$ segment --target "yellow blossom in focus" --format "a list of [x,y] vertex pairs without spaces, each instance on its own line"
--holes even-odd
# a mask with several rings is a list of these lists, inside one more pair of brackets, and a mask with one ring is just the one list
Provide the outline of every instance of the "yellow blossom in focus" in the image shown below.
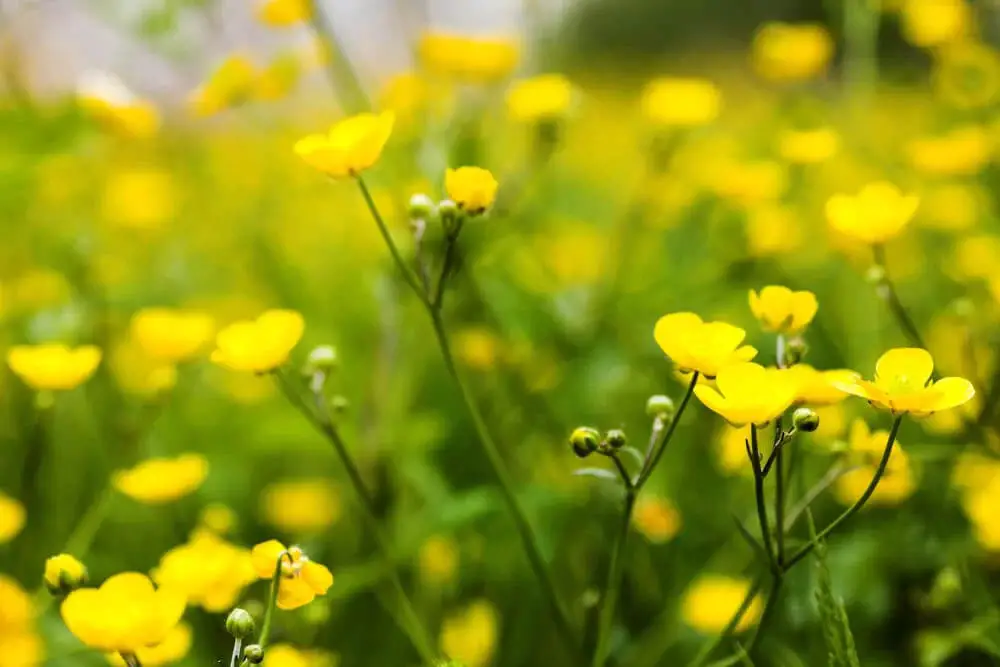
[[663,316],[657,322],[654,329],[654,337],[661,350],[683,371],[696,371],[708,377],[715,377],[721,368],[742,361],[748,361],[756,356],[757,350],[750,346],[740,346],[747,334],[744,330],[723,322],[704,322],[695,313],[680,312]]
[[[192,630],[187,624],[180,622],[169,631],[163,641],[153,645],[139,648],[134,655],[143,667],[163,667],[180,662],[189,653],[192,643]],[[109,653],[107,656],[109,663],[118,667],[126,667],[126,663],[119,653]]]
[[3,658],[4,667],[35,667],[42,665],[45,654],[45,645],[35,626],[36,611],[31,598],[14,579],[0,573],[0,654]]
[[780,254],[788,254],[800,248],[803,242],[803,234],[801,224],[796,213],[787,207],[771,204],[767,204],[753,208],[747,213],[746,232],[750,252],[755,257],[765,257]]
[[466,667],[483,667],[489,663],[493,656],[497,642],[499,621],[497,612],[491,603],[485,600],[477,600],[464,609],[445,618],[442,624],[440,642],[442,652]]
[[147,138],[155,134],[159,128],[160,118],[157,109],[151,102],[137,97],[114,75],[104,72],[91,71],[83,74],[77,86],[77,99],[83,111],[112,131],[135,138]]
[[257,578],[248,550],[229,543],[210,531],[196,530],[190,537],[188,542],[175,547],[164,554],[152,575],[157,584],[184,593],[189,604],[203,607],[207,612],[223,612],[232,607],[237,601],[243,589]]
[[341,517],[341,501],[335,486],[327,481],[318,479],[277,482],[269,485],[264,489],[261,498],[261,514],[265,522],[288,533],[297,534],[318,532],[330,526]]
[[8,542],[15,538],[21,531],[24,526],[26,518],[26,513],[24,507],[19,501],[0,492],[0,544]]
[[85,382],[95,371],[101,359],[101,351],[96,347],[90,345],[73,348],[60,344],[20,345],[10,348],[7,353],[7,361],[10,368],[26,384],[37,390],[70,390]]
[[977,109],[986,107],[996,102],[1000,95],[1000,55],[992,48],[982,43],[971,41],[964,41],[942,49],[936,54],[932,76],[932,82],[936,96],[946,105],[959,109]]
[[787,82],[811,79],[824,73],[833,54],[834,46],[832,38],[826,29],[820,24],[795,24],[772,22],[764,25],[757,31],[753,39],[751,59],[756,73],[764,79],[779,82]]
[[642,95],[641,106],[644,117],[652,124],[673,127],[694,127],[708,124],[716,120],[720,113],[723,95],[715,83],[707,79],[663,77],[652,81],[646,85]]
[[970,32],[972,25],[972,11],[965,0],[906,0],[900,9],[901,28],[904,38],[912,44],[922,47],[935,47],[961,39]]
[[286,27],[309,21],[312,17],[312,0],[265,0],[257,5],[256,16],[264,24],[274,27]]
[[454,580],[460,563],[459,549],[455,541],[445,536],[435,535],[422,542],[418,556],[420,579],[430,586],[439,586]]
[[632,524],[648,540],[655,544],[662,544],[674,537],[681,527],[681,518],[677,509],[668,499],[661,497],[641,496],[637,502],[633,511]]
[[[850,505],[856,502],[868,487],[876,472],[886,446],[889,433],[883,430],[871,432],[864,420],[858,419],[853,423],[849,433],[847,464],[851,467],[837,479],[833,488],[835,497],[843,504]],[[875,505],[892,506],[900,503],[912,494],[916,485],[913,471],[907,456],[897,440],[884,473],[868,503]]]
[[177,198],[173,179],[170,173],[160,169],[142,167],[117,170],[106,180],[101,206],[104,219],[113,224],[136,229],[156,229],[161,227],[175,215]]
[[495,333],[484,327],[467,327],[456,332],[454,336],[454,345],[456,357],[466,366],[477,371],[484,371],[493,369],[496,365],[499,358],[501,342]]
[[[717,635],[723,630],[740,607],[751,589],[751,581],[719,575],[702,575],[685,592],[681,605],[681,616],[686,624],[699,632],[709,635]],[[735,632],[743,632],[757,624],[763,612],[764,604],[760,596],[756,594],[735,628]]]
[[141,503],[153,505],[169,502],[190,494],[199,488],[208,475],[208,461],[200,454],[183,454],[174,458],[150,458],[129,469],[116,472],[112,480],[115,487],[122,493]]
[[230,533],[237,524],[238,520],[236,514],[232,509],[225,505],[220,503],[212,503],[203,507],[199,515],[198,522],[199,528],[209,531],[218,535],[224,535]]
[[846,235],[869,244],[880,244],[894,237],[910,222],[917,210],[920,199],[915,195],[905,195],[893,184],[886,182],[876,182],[865,186],[857,195],[837,194],[828,200],[825,208],[827,220],[834,229]]
[[917,170],[934,176],[971,176],[980,172],[992,159],[992,147],[990,138],[984,128],[973,125],[955,129],[941,136],[920,138],[911,142],[909,146],[909,155],[912,166]]
[[445,188],[449,198],[455,202],[463,210],[473,214],[483,212],[493,204],[499,185],[492,173],[488,170],[473,166],[465,166],[455,169],[447,169],[445,176]]
[[841,402],[846,398],[846,394],[838,388],[838,384],[849,383],[860,377],[856,372],[846,369],[819,371],[806,364],[797,364],[786,370],[797,384],[797,402],[813,407],[832,405]]
[[831,128],[824,127],[810,130],[787,130],[779,137],[778,148],[779,155],[790,164],[805,165],[817,164],[825,162],[834,156],[839,149],[840,141],[838,134]]
[[254,546],[251,553],[253,567],[258,577],[265,579],[272,579],[280,556],[282,575],[278,591],[277,605],[279,609],[290,610],[309,604],[317,595],[324,595],[333,584],[333,576],[326,567],[309,559],[300,548],[295,546],[286,547],[276,540],[270,540]]
[[69,631],[88,647],[104,651],[134,653],[146,647],[164,642],[178,623],[185,609],[185,597],[178,592],[165,587],[155,589],[150,579],[141,573],[127,572],[111,576],[98,588],[84,588],[71,592],[61,605],[61,615]]
[[292,350],[301,338],[304,328],[304,320],[298,312],[287,310],[268,310],[255,320],[239,321],[219,331],[216,337],[216,348],[210,359],[216,364],[232,370],[261,373],[274,370],[286,362]]
[[63,591],[81,586],[87,578],[87,569],[85,565],[70,554],[60,554],[46,559],[43,572],[43,581],[50,591]]
[[117,382],[127,392],[142,396],[154,396],[170,390],[175,386],[177,379],[177,370],[175,364],[152,358],[132,339],[120,343],[112,352],[110,360],[111,368]]
[[989,214],[990,205],[988,193],[980,186],[975,184],[958,182],[938,184],[930,187],[922,194],[917,220],[927,227],[947,231],[966,230],[973,226],[981,219]]
[[846,392],[863,398],[876,407],[888,410],[895,414],[911,413],[917,416],[930,414],[937,411],[955,408],[969,401],[976,394],[973,385],[967,379],[959,377],[947,377],[931,383],[934,363],[929,351],[917,348],[895,348],[884,353],[877,362],[874,383],[857,378],[850,382],[837,382],[836,386]]
[[506,104],[509,116],[518,122],[533,123],[559,120],[567,114],[573,101],[574,91],[572,83],[564,76],[559,74],[546,74],[516,82],[509,88],[506,98]]
[[190,102],[192,110],[197,116],[209,116],[246,102],[253,97],[257,84],[258,74],[255,66],[248,56],[241,54],[232,54],[225,58],[209,76],[203,84],[192,94]]
[[807,291],[793,291],[785,286],[765,286],[758,295],[757,290],[749,290],[749,305],[754,316],[760,323],[764,331],[781,334],[794,335],[802,332],[814,318],[818,308],[818,303],[814,293]]
[[389,111],[380,114],[364,113],[350,117],[339,122],[331,128],[327,134],[313,134],[300,139],[294,146],[294,152],[309,165],[333,178],[354,177],[375,164],[379,159],[392,132],[395,115]]
[[209,342],[214,330],[214,323],[211,317],[198,312],[160,308],[145,308],[133,315],[131,322],[131,334],[147,355],[155,359],[176,363],[187,360],[196,355]]
[[738,426],[750,423],[762,425],[783,414],[797,397],[798,385],[794,377],[784,370],[765,368],[752,362],[742,362],[721,367],[716,377],[716,388],[706,385],[695,386],[695,394],[706,406],[734,425]]
[[418,53],[422,66],[432,73],[466,82],[490,83],[507,77],[517,65],[520,56],[518,45],[514,40],[502,38],[476,37],[440,32],[428,32],[421,36],[418,45]]

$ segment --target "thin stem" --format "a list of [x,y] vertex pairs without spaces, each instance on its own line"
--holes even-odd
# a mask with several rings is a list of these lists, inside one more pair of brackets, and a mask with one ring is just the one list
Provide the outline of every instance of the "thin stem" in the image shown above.
[[816,499],[837,480],[845,474],[856,469],[852,467],[845,467],[841,465],[835,465],[811,488],[806,492],[797,504],[792,507],[787,516],[784,527],[786,532],[791,530],[799,519]]
[[649,478],[666,449],[687,406],[693,394],[700,375],[696,370],[692,375],[688,388],[669,425],[664,432],[651,457],[647,457],[647,463],[640,473],[635,485],[637,489],[641,489]]
[[614,463],[625,485],[627,491],[631,492],[634,487],[631,477],[627,469],[616,452],[611,452],[610,457]]
[[751,434],[750,457],[754,475],[755,489],[755,495],[758,519],[764,546],[768,556],[770,568],[773,574],[778,570],[771,539],[766,503],[764,484],[765,479],[761,468],[757,429],[756,425],[751,424]]
[[763,582],[759,577],[752,583],[739,607],[730,619],[725,628],[709,642],[705,644],[689,665],[687,667],[699,667],[704,664],[727,637],[732,634],[750,607],[754,599],[760,590]]
[[875,265],[881,269],[882,277],[877,287],[877,295],[884,300],[903,331],[912,344],[920,348],[927,349],[919,330],[899,297],[894,284],[888,274],[885,264],[885,254],[883,245],[874,245],[873,250]]
[[263,622],[261,632],[258,639],[258,643],[263,649],[267,645],[270,635],[274,613],[275,612],[282,574],[282,560],[291,559],[287,551],[282,551],[278,557],[276,563],[269,587],[268,603],[266,608]]
[[902,416],[897,416],[894,421],[889,434],[882,458],[870,483],[860,498],[854,504],[823,530],[812,540],[801,548],[789,558],[786,569],[790,568],[809,554],[816,546],[818,542],[824,539],[862,508],[872,495],[886,470],[899,429],[902,422]]
[[132,653],[125,652],[121,652],[120,655],[128,667],[142,667],[141,663],[136,655]]
[[461,229],[461,222],[459,222],[456,231],[448,234],[444,257],[440,274],[438,278],[434,294],[430,302],[433,308],[437,310],[441,310],[445,290],[448,278],[452,270],[456,257],[456,250],[458,235]]
[[765,607],[755,632],[745,651],[752,656],[755,648],[759,647],[759,641],[769,622],[773,617],[782,587],[784,573],[780,570],[773,573],[771,585],[765,604]]
[[[779,444],[777,449],[775,467],[776,465],[775,508],[776,543],[776,563],[779,571],[783,569],[785,556],[785,539],[784,522],[785,500],[785,483],[783,457],[784,447]],[[775,423],[776,439],[781,431],[781,422],[779,417]]]
[[237,667],[240,656],[242,649],[242,638],[236,637],[234,641],[233,649],[230,660],[230,667]]
[[[614,613],[621,584],[624,559],[623,555],[627,541],[636,495],[634,490],[630,486],[626,491],[620,528],[612,548],[605,591],[600,600],[597,641],[591,664],[594,667],[602,667],[605,663],[608,650],[608,643],[614,619]],[[613,457],[617,463],[617,457]]]

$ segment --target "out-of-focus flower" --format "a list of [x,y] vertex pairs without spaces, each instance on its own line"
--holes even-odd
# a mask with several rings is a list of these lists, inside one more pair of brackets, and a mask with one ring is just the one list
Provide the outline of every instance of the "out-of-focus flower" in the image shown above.
[[99,71],[88,71],[82,75],[77,85],[77,99],[84,111],[113,131],[129,136],[140,138],[150,137],[156,133],[160,124],[159,114],[155,106],[150,102],[137,97],[122,81],[112,74]]
[[947,105],[962,110],[983,108],[992,104],[1000,97],[1000,54],[990,47],[979,42],[963,41],[942,49],[936,56],[932,76],[932,83],[936,96]]
[[518,44],[514,40],[503,38],[474,37],[456,34],[439,32],[429,32],[421,36],[418,45],[418,53],[422,66],[431,73],[465,82],[484,83],[494,82],[507,77],[515,69],[520,56]]
[[291,93],[301,78],[303,71],[303,64],[301,56],[294,52],[285,52],[277,55],[264,66],[258,73],[255,88],[255,98],[261,100],[270,101],[282,99]]
[[[379,107],[393,112],[401,122],[409,121],[425,107],[430,93],[427,81],[417,72],[403,72],[388,79],[382,89],[379,98]],[[421,188],[421,192],[427,191]]]
[[955,182],[938,184],[930,187],[922,193],[920,207],[916,219],[926,227],[947,231],[967,230],[989,213],[990,207],[989,195],[981,186],[971,183]]
[[[740,607],[751,589],[751,581],[720,575],[702,575],[685,592],[681,605],[681,616],[686,624],[699,632],[712,635],[720,633],[724,629]],[[764,604],[760,596],[756,594],[735,628],[735,632],[743,632],[757,624],[763,612]]]
[[118,384],[127,392],[142,396],[154,396],[168,391],[175,386],[177,379],[177,369],[173,363],[152,358],[133,340],[129,339],[116,346],[111,355],[110,362],[112,371]]
[[24,507],[19,501],[0,492],[0,544],[8,542],[15,538],[23,528],[26,520],[26,513]]
[[187,360],[199,353],[211,338],[214,328],[214,323],[211,317],[199,312],[156,307],[143,309],[134,314],[131,321],[131,334],[144,351],[152,358],[175,363]]
[[442,652],[467,667],[483,667],[490,662],[495,650],[497,640],[499,620],[497,612],[491,603],[485,600],[477,600],[464,609],[445,618],[442,624],[440,642]]
[[942,136],[918,138],[908,145],[910,161],[915,169],[934,176],[970,176],[979,173],[992,159],[992,147],[990,137],[982,126],[971,125],[954,129]]
[[473,166],[464,166],[456,169],[447,169],[445,176],[445,188],[449,197],[465,211],[473,214],[483,212],[493,204],[499,185],[492,173],[488,170]]
[[20,312],[35,310],[64,303],[69,300],[73,290],[63,274],[48,268],[36,267],[27,270],[19,275],[6,285],[4,290],[5,310]]
[[192,95],[190,102],[192,110],[197,116],[209,116],[244,103],[251,100],[256,90],[258,77],[257,70],[251,59],[246,55],[237,53],[227,56]]
[[235,512],[229,507],[220,503],[211,503],[203,508],[199,515],[198,522],[199,528],[220,535],[224,535],[230,533],[237,524],[238,520]]
[[982,548],[992,552],[1000,551],[1000,522],[996,510],[997,504],[1000,500],[1000,473],[995,471],[980,484],[972,487],[963,494],[963,507],[973,527],[973,534]]
[[[889,433],[883,430],[871,432],[864,420],[858,419],[852,424],[848,443],[849,449],[846,463],[851,467],[837,479],[833,489],[836,497],[842,504],[853,504],[865,491],[875,474],[880,460],[884,453]],[[897,440],[891,454],[885,471],[874,493],[869,500],[869,504],[889,506],[899,504],[913,493],[916,485],[909,459]]]
[[104,219],[113,224],[136,229],[157,229],[161,227],[173,217],[176,211],[177,193],[171,173],[161,169],[143,167],[120,169],[112,173],[105,184],[102,202],[102,212]]
[[86,583],[88,573],[85,565],[70,554],[58,554],[47,559],[44,564],[43,581],[48,590],[54,594],[65,594],[80,587]]
[[183,454],[174,458],[150,458],[129,469],[116,472],[113,477],[113,484],[120,492],[141,503],[153,505],[166,503],[190,494],[199,488],[208,475],[208,461],[199,454]]
[[94,346],[84,346],[72,348],[62,344],[49,343],[38,345],[19,345],[8,349],[7,362],[12,371],[31,387],[38,390],[70,390],[85,382],[95,371],[101,359],[101,350]]
[[667,498],[644,495],[639,498],[634,509],[632,520],[633,525],[646,539],[655,544],[662,544],[673,538],[681,528],[681,517],[679,511]]
[[803,240],[802,226],[796,213],[787,207],[769,203],[752,209],[747,213],[746,232],[750,254],[760,257],[791,253],[801,247]]
[[649,122],[657,125],[673,127],[693,127],[709,124],[718,118],[722,104],[722,93],[715,83],[707,79],[663,77],[649,82],[644,89],[641,102],[642,113]]
[[560,74],[546,74],[515,82],[508,90],[506,100],[508,113],[514,120],[527,123],[548,122],[559,120],[569,112],[574,96],[574,88],[569,79]]
[[179,591],[185,595],[189,604],[200,606],[210,612],[223,612],[234,605],[243,589],[257,578],[251,559],[249,551],[228,542],[208,530],[196,530],[190,537],[188,542],[165,552],[152,575],[157,584]]
[[920,199],[915,195],[905,195],[893,184],[886,182],[877,182],[864,186],[857,195],[838,194],[829,199],[825,209],[827,219],[832,227],[843,234],[870,244],[880,244],[894,237],[910,222],[917,210]]
[[42,664],[45,652],[42,638],[38,633],[35,626],[36,611],[33,607],[32,599],[15,580],[0,573],[0,653],[3,657],[5,667],[36,667]]
[[778,152],[783,159],[792,164],[803,165],[819,164],[827,161],[837,153],[840,145],[840,139],[836,131],[828,126],[809,130],[787,130],[780,135],[778,143]]
[[788,188],[788,176],[786,166],[778,162],[766,161],[742,162],[736,161],[724,164],[716,173],[710,185],[717,194],[737,206],[750,208],[778,201]]
[[274,27],[286,27],[309,21],[312,17],[312,5],[311,0],[265,0],[257,5],[256,16],[264,24]]
[[970,33],[972,26],[972,14],[966,0],[906,0],[900,9],[901,29],[904,38],[912,44],[922,47],[936,47],[962,39]]
[[395,115],[389,111],[379,114],[363,113],[345,119],[333,126],[327,134],[313,134],[300,139],[294,146],[295,153],[309,165],[333,178],[353,177],[374,165],[379,159],[392,131]]
[[131,653],[165,641],[180,620],[185,608],[185,597],[180,593],[165,587],[155,589],[151,580],[141,573],[127,572],[111,576],[98,588],[82,588],[70,593],[61,606],[61,615],[68,629],[82,642],[89,647],[103,651]]
[[326,567],[309,559],[298,546],[286,547],[276,540],[270,540],[254,546],[251,553],[253,567],[258,577],[271,580],[281,556],[281,577],[277,601],[278,608],[285,610],[295,609],[309,603],[318,595],[324,595],[333,584],[333,576]]
[[847,395],[837,387],[838,383],[848,383],[861,376],[855,372],[845,369],[819,371],[806,364],[797,364],[787,369],[789,374],[793,377],[797,385],[797,402],[814,407],[830,405],[842,402]]
[[715,377],[721,368],[742,361],[748,361],[756,356],[757,350],[750,346],[740,346],[747,334],[744,330],[724,322],[705,322],[697,315],[688,311],[664,315],[657,322],[654,329],[654,337],[661,350],[683,371],[696,371],[708,377]]
[[467,327],[456,332],[454,336],[455,355],[466,366],[478,371],[485,371],[494,369],[500,356],[500,348],[501,342],[495,333],[484,327]]
[[458,570],[460,558],[458,545],[451,538],[441,535],[436,535],[430,537],[421,544],[418,557],[420,578],[423,582],[432,586],[439,586],[451,582],[455,577]]
[[818,309],[818,303],[814,293],[807,291],[793,291],[785,286],[765,286],[758,295],[756,290],[749,291],[749,301],[750,309],[765,331],[780,334],[794,335],[803,331],[813,319]]
[[334,667],[336,663],[333,656],[321,651],[294,647],[288,644],[279,643],[268,646],[264,656],[263,667]]
[[339,519],[341,514],[341,501],[335,487],[328,481],[317,479],[278,482],[267,486],[261,495],[261,511],[264,521],[288,533],[296,534],[317,532],[327,528]]
[[[163,667],[180,662],[189,653],[192,643],[192,632],[190,626],[182,622],[172,628],[163,640],[157,644],[140,648],[135,653],[135,657],[143,667]],[[109,653],[107,656],[109,663],[118,667],[126,667],[126,663],[119,653]]]
[[304,328],[304,320],[298,312],[287,310],[268,310],[255,320],[236,322],[219,331],[216,337],[216,348],[210,357],[213,362],[226,368],[239,371],[250,371],[261,373],[274,370],[286,362],[292,350],[301,338]]
[[934,363],[929,351],[917,348],[895,348],[884,353],[877,362],[874,383],[857,378],[850,382],[836,382],[837,386],[843,391],[863,398],[876,407],[888,410],[895,414],[911,413],[917,416],[926,415],[937,411],[955,408],[971,400],[975,393],[973,386],[967,379],[959,377],[947,377],[931,383]]
[[757,74],[765,79],[778,82],[787,82],[811,79],[824,73],[833,54],[834,46],[832,38],[824,27],[818,24],[795,24],[772,22],[763,25],[755,34],[752,46],[752,63]]
[[987,279],[996,274],[996,268],[1000,262],[1000,237],[987,234],[977,234],[963,237],[957,240],[951,259],[946,265],[946,271],[959,280]]
[[793,376],[782,370],[763,367],[750,361],[723,366],[718,372],[716,379],[716,388],[700,384],[695,387],[695,395],[709,408],[734,425],[738,426],[750,423],[762,425],[783,414],[796,398],[797,384]]

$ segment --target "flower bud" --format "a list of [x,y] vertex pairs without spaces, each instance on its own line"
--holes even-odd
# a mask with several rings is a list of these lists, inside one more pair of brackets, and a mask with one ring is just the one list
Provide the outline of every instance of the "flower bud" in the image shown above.
[[241,608],[235,608],[230,613],[226,621],[226,630],[236,639],[242,640],[251,637],[255,630],[255,625],[252,616],[245,610]]
[[427,194],[419,193],[412,196],[409,201],[408,212],[410,219],[420,219],[424,220],[434,217],[437,212],[436,207],[432,199]]
[[808,346],[802,338],[797,337],[788,341],[784,350],[784,365],[791,366],[801,363],[804,359],[808,351]]
[[653,395],[648,400],[646,404],[646,414],[651,417],[658,417],[665,420],[673,416],[675,408],[673,400],[669,396],[663,395]]
[[251,664],[260,664],[264,658],[264,649],[258,644],[250,644],[244,650],[244,658]]
[[322,345],[313,349],[309,354],[303,368],[303,374],[310,376],[319,373],[327,374],[338,366],[338,356],[335,348],[329,345]]
[[63,596],[84,585],[87,580],[88,573],[84,564],[69,554],[59,554],[46,560],[44,570],[44,584],[52,595]]
[[627,444],[627,438],[623,430],[617,429],[613,429],[606,432],[605,441],[612,449],[619,449]]
[[792,417],[793,425],[796,430],[804,432],[813,432],[818,429],[820,422],[818,414],[810,408],[803,407],[795,410]]
[[570,439],[570,444],[575,454],[580,458],[585,458],[597,450],[601,441],[600,435],[597,430],[589,427],[578,427],[572,433]]
[[461,212],[457,204],[453,201],[449,199],[439,201],[437,208],[438,214],[442,222],[446,226],[458,218]]

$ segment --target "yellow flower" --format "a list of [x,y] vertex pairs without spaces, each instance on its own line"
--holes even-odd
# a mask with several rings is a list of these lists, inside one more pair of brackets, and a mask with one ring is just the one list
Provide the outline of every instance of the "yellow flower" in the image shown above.
[[74,557],[68,554],[59,554],[49,558],[45,561],[43,575],[43,582],[50,591],[59,592],[67,592],[83,585],[86,581],[88,573],[85,565]]
[[911,142],[908,148],[911,163],[916,170],[935,176],[971,176],[980,172],[991,161],[992,147],[990,139],[985,129],[980,126],[971,125],[954,129],[941,136],[920,138]]
[[644,117],[653,124],[674,127],[693,127],[709,124],[718,118],[722,104],[722,95],[717,85],[710,80],[693,78],[671,78],[666,77],[653,80],[647,84],[643,92],[641,104]]
[[502,79],[509,75],[516,66],[519,59],[519,49],[517,43],[509,39],[499,38],[476,38],[457,34],[432,32],[422,35],[418,44],[418,52],[421,63],[430,72],[464,81],[488,83]]
[[860,375],[853,371],[845,369],[823,371],[819,371],[806,364],[797,364],[786,370],[797,384],[797,397],[796,401],[814,407],[831,405],[842,402],[846,397],[845,393],[838,388],[838,384],[853,382]]
[[257,72],[253,62],[244,54],[233,54],[226,57],[209,76],[207,80],[192,94],[191,103],[193,112],[200,116],[209,116],[243,103],[251,99],[256,88]]
[[989,234],[978,234],[961,237],[956,243],[951,261],[946,264],[947,272],[958,280],[967,280],[984,279],[988,280],[996,274],[995,268],[1000,260],[1000,238]]
[[897,235],[912,219],[919,205],[919,198],[915,195],[905,195],[893,184],[886,182],[877,182],[864,186],[857,195],[837,194],[828,200],[826,206],[826,217],[833,228],[846,235],[870,244],[880,244]]
[[216,349],[211,356],[211,360],[216,364],[232,370],[262,373],[276,369],[287,361],[291,351],[301,338],[304,328],[304,320],[298,312],[287,310],[268,310],[253,321],[240,321],[230,325],[218,332],[216,339]]
[[133,337],[147,354],[155,359],[171,362],[179,362],[189,359],[197,354],[211,338],[214,328],[214,323],[211,317],[201,313],[163,308],[147,308],[137,312],[131,319],[131,332]]
[[1000,500],[1000,476],[994,476],[983,485],[964,493],[962,505],[973,527],[973,534],[982,548],[992,552],[1000,551],[1000,523],[996,510],[997,505]]
[[788,187],[788,177],[786,165],[771,161],[758,161],[754,162],[735,162],[727,164],[717,172],[711,186],[720,197],[724,198],[741,207],[753,207],[779,200]]
[[447,537],[437,535],[429,537],[420,547],[418,558],[420,578],[427,584],[433,586],[440,586],[453,580],[457,571],[459,563],[459,551],[455,541]]
[[804,330],[813,319],[818,309],[818,304],[815,295],[808,291],[794,291],[782,286],[765,286],[759,294],[754,290],[749,291],[749,304],[754,317],[759,321],[763,329],[768,332],[791,335],[797,334]]
[[186,543],[167,551],[162,557],[152,576],[157,584],[183,593],[191,605],[201,606],[208,612],[223,612],[234,605],[243,589],[257,579],[249,551],[228,542],[208,530],[196,530]]
[[990,211],[989,196],[980,185],[965,183],[944,183],[933,186],[923,193],[918,219],[926,227],[948,231],[964,230],[973,226]]
[[68,629],[85,645],[98,650],[134,653],[142,648],[163,642],[178,623],[185,609],[185,597],[178,592],[164,587],[155,590],[149,577],[139,573],[127,572],[112,576],[98,588],[81,588],[69,594],[61,605],[61,615]]
[[277,601],[278,609],[291,610],[308,604],[318,595],[324,595],[333,584],[333,576],[326,567],[309,559],[298,546],[287,547],[276,540],[270,540],[255,546],[251,553],[253,567],[258,577],[271,580],[281,556],[281,578]]
[[111,354],[111,367],[118,383],[125,391],[143,396],[153,396],[170,390],[175,386],[177,379],[177,369],[173,363],[151,358],[133,339],[120,343]]
[[[852,425],[849,436],[847,464],[851,467],[838,478],[834,486],[834,494],[841,503],[849,505],[855,503],[868,487],[877,470],[878,464],[884,453],[889,433],[883,430],[871,432],[864,420],[858,419]],[[896,505],[911,495],[915,488],[914,475],[907,456],[897,440],[883,475],[868,504],[881,505]]]
[[773,22],[762,26],[755,34],[752,46],[752,60],[754,68],[758,75],[771,81],[784,82],[810,79],[824,73],[833,54],[833,41],[826,29],[820,24],[793,24]]
[[464,210],[473,214],[482,212],[493,204],[498,188],[498,183],[490,171],[479,167],[469,166],[465,166],[455,169],[447,169],[445,176],[445,188],[449,197]]
[[18,501],[0,492],[0,544],[8,542],[18,535],[24,526],[26,518],[25,510],[22,504]]
[[904,38],[912,44],[922,47],[934,47],[961,39],[969,33],[972,26],[972,14],[965,0],[907,0],[900,10],[901,30]]
[[637,502],[633,513],[632,522],[634,526],[646,539],[655,544],[663,544],[675,536],[681,527],[681,517],[675,506],[666,498],[660,497],[642,496]]
[[757,350],[750,346],[740,346],[746,335],[744,330],[723,322],[704,322],[695,313],[680,312],[663,316],[657,322],[654,329],[654,337],[661,350],[683,371],[696,371],[708,377],[715,377],[721,367],[743,361],[748,361],[756,356]]
[[788,130],[779,137],[778,151],[782,158],[791,164],[806,165],[817,164],[825,162],[834,156],[839,148],[839,136],[832,128],[825,127],[809,130]]
[[413,72],[404,72],[391,77],[384,85],[379,96],[379,107],[384,109],[393,111],[401,122],[408,121],[425,106],[429,96],[428,84],[420,74]]
[[77,99],[81,107],[85,112],[110,130],[135,138],[146,138],[155,134],[159,128],[160,118],[156,107],[148,101],[136,97],[119,78],[109,73],[92,71],[84,74],[77,85]]
[[486,371],[495,368],[500,355],[500,346],[501,342],[496,334],[486,327],[467,327],[456,332],[454,336],[455,354],[462,363],[468,367],[478,371]]
[[171,174],[161,169],[144,167],[120,169],[112,173],[105,184],[101,205],[103,218],[114,224],[136,229],[155,229],[160,227],[174,216],[176,209],[176,190]]
[[[153,645],[140,648],[135,652],[135,656],[143,667],[162,667],[180,662],[190,650],[192,642],[192,632],[190,627],[182,621],[169,631],[163,641]],[[126,667],[124,659],[117,653],[108,653],[107,657],[110,664],[120,667]]]
[[287,644],[274,644],[267,647],[264,658],[263,667],[334,667],[336,663],[329,654],[315,650],[300,649]]
[[0,573],[0,654],[3,658],[4,667],[36,667],[44,662],[44,644],[35,627],[35,610],[30,596],[19,585],[16,581]]
[[205,458],[198,454],[183,454],[175,458],[151,458],[130,469],[116,472],[113,477],[113,484],[122,493],[141,503],[148,504],[161,504],[175,500],[191,493],[199,488],[208,474],[208,464]]
[[275,27],[285,27],[308,21],[312,18],[312,7],[311,0],[265,0],[257,6],[256,17],[264,24]]
[[845,392],[864,398],[873,406],[890,411],[894,414],[910,413],[919,416],[957,407],[969,401],[976,394],[973,385],[968,380],[960,377],[947,377],[935,382],[930,381],[934,365],[930,352],[917,348],[897,348],[885,352],[877,361],[874,383],[857,378],[852,382],[838,382],[837,386]]
[[717,452],[719,466],[724,473],[732,475],[737,474],[749,475],[753,472],[746,452],[746,443],[750,438],[750,425],[734,426],[725,423],[718,439]]
[[786,371],[763,367],[752,362],[743,362],[725,366],[720,369],[716,378],[717,389],[706,385],[695,386],[695,395],[708,407],[734,425],[752,424],[762,425],[783,414],[794,401],[797,395],[798,383]]
[[379,114],[363,113],[345,119],[333,126],[327,134],[313,134],[300,139],[294,146],[295,153],[309,165],[333,178],[355,177],[362,171],[371,167],[378,161],[392,131],[394,123],[394,115],[391,111]]
[[198,522],[199,528],[212,532],[218,535],[224,535],[230,533],[237,524],[237,518],[236,514],[232,509],[225,505],[220,503],[211,503],[203,508],[199,515]]
[[101,351],[95,346],[84,346],[72,348],[62,344],[43,344],[39,345],[18,345],[9,349],[7,355],[8,365],[26,384],[37,390],[70,390],[85,382],[95,371],[101,359]]
[[495,650],[498,633],[498,615],[492,604],[485,600],[478,600],[459,612],[448,616],[442,623],[440,642],[442,652],[466,667],[483,667],[490,662]]
[[301,55],[294,52],[285,52],[277,55],[264,67],[260,71],[256,81],[254,94],[257,99],[269,101],[281,99],[291,93],[301,78],[303,71],[303,64]]
[[341,514],[341,501],[336,489],[330,482],[323,480],[296,480],[272,484],[264,489],[261,500],[262,515],[265,522],[286,532],[296,534],[318,532],[328,527],[338,520]]
[[565,76],[558,74],[546,74],[516,82],[510,88],[507,93],[506,102],[508,113],[514,120],[529,123],[558,120],[567,114],[573,101],[574,91],[572,84]]
[[[685,592],[681,605],[681,616],[687,625],[704,634],[718,634],[724,629],[740,607],[751,588],[751,583],[747,580],[718,575],[702,575]],[[735,632],[744,632],[759,622],[764,608],[762,600],[758,594],[753,599],[735,628]]]
[[752,209],[747,213],[746,232],[750,254],[757,257],[763,257],[792,252],[801,247],[803,240],[802,225],[796,213],[788,207],[771,204],[766,204]]

